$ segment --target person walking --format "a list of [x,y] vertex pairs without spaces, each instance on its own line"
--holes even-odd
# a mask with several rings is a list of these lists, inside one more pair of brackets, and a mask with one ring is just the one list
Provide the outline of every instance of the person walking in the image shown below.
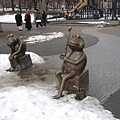
[[47,19],[47,15],[45,11],[43,11],[42,14],[42,22],[44,27],[46,27]]
[[31,22],[31,16],[29,11],[27,11],[25,15],[25,22],[26,20],[25,27],[28,29],[26,30],[31,30],[32,27]]
[[37,9],[34,15],[35,23],[36,23],[36,27],[34,28],[38,28],[39,24],[42,28],[43,27],[42,22],[42,15],[41,14]]
[[21,31],[22,31],[22,17],[20,13],[18,12],[20,11],[18,11],[15,16],[16,23],[18,27],[18,30]]

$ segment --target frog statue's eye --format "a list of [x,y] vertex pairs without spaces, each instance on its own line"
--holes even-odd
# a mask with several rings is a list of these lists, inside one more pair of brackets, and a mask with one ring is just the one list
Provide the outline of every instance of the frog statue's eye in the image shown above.
[[85,45],[83,41],[82,40],[79,44],[79,48],[83,49]]
[[7,36],[9,39],[10,35],[10,34],[8,34]]
[[77,34],[74,36],[78,39],[82,38],[80,36],[80,35]]
[[15,35],[11,34],[10,33],[10,37],[13,37]]
[[15,36],[12,34],[8,34],[7,37],[9,38]]

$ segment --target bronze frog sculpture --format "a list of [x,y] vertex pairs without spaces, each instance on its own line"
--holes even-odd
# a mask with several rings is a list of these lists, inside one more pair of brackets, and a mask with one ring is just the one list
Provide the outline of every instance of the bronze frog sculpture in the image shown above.
[[[8,38],[7,44],[10,48],[11,54],[10,52],[9,60],[11,65],[11,69],[10,67],[7,71],[18,71],[20,68],[20,63],[19,58],[25,55],[26,49],[26,44],[18,39],[17,37],[14,36],[16,35],[10,34],[7,36]],[[15,67],[14,65],[14,61],[16,61],[17,65]]]
[[[87,59],[86,55],[83,50],[84,46],[85,46],[84,41],[79,35],[75,35],[73,39],[72,40],[68,40],[68,45],[71,50],[72,50],[68,56],[67,58],[65,55],[60,55],[60,58],[64,61],[60,71],[56,72],[55,74],[59,82],[60,86],[59,90],[57,95],[52,98],[57,99],[58,99],[63,96],[62,93],[64,89],[66,82],[71,79],[78,75],[79,75],[83,72],[85,68],[87,63]],[[65,76],[62,76],[63,75]]]

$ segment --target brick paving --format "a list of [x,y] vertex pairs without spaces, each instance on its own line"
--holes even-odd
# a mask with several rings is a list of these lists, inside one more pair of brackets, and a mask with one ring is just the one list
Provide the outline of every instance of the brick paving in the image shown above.
[[[89,95],[97,98],[100,102],[100,103],[104,103],[105,100],[110,97],[110,95],[114,93],[120,89],[120,61],[119,63],[120,55],[120,51],[119,47],[120,43],[120,38],[119,36],[115,36],[111,34],[107,34],[100,32],[97,31],[110,29],[109,27],[103,28],[93,28],[92,26],[92,29],[86,29],[82,30],[83,33],[91,35],[98,37],[99,41],[98,43],[93,46],[89,47],[85,49],[84,50],[87,55],[88,61],[86,68],[89,69],[89,76],[90,80],[89,87]],[[55,69],[60,69],[60,64],[61,66],[62,62],[57,54],[53,56],[47,56],[43,58],[48,59],[44,62],[46,62],[47,67]],[[113,30],[112,28],[111,31]]]
[[87,53],[88,61],[87,68],[89,69],[90,73],[90,86],[89,84],[90,95],[91,95],[99,99],[100,102],[102,103],[112,94],[120,89],[120,61],[119,63],[120,55],[120,51],[119,47],[120,43],[120,37],[109,34],[105,34],[97,31],[101,29],[99,28],[91,28],[93,29],[88,29],[81,31],[84,33],[88,34],[93,35],[99,38],[99,42],[95,45],[85,49],[86,55]]
[[[85,34],[97,37],[99,40],[99,42],[98,43],[94,45],[84,49],[85,53],[87,54],[88,62],[86,68],[89,69],[89,77],[90,81],[89,86],[89,95],[97,98],[100,102],[102,104],[104,103],[106,99],[107,99],[113,94],[117,91],[120,90],[120,49],[120,26],[113,27],[95,28],[92,26],[91,28],[87,28],[82,30],[81,32]],[[53,55],[51,56],[44,56],[45,62],[46,63],[43,67],[55,69],[57,70],[60,69],[62,62],[59,57],[59,55]],[[119,102],[118,106],[120,104]]]

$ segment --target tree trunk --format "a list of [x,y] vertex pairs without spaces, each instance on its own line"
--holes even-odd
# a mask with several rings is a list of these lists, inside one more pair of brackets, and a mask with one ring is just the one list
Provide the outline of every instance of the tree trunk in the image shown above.
[[0,32],[2,32],[2,28],[1,23],[0,21]]
[[14,11],[14,0],[11,0],[12,6],[12,11]]
[[4,11],[4,4],[3,0],[2,1],[3,13]]
[[38,9],[37,8],[37,0],[34,0],[34,10]]

